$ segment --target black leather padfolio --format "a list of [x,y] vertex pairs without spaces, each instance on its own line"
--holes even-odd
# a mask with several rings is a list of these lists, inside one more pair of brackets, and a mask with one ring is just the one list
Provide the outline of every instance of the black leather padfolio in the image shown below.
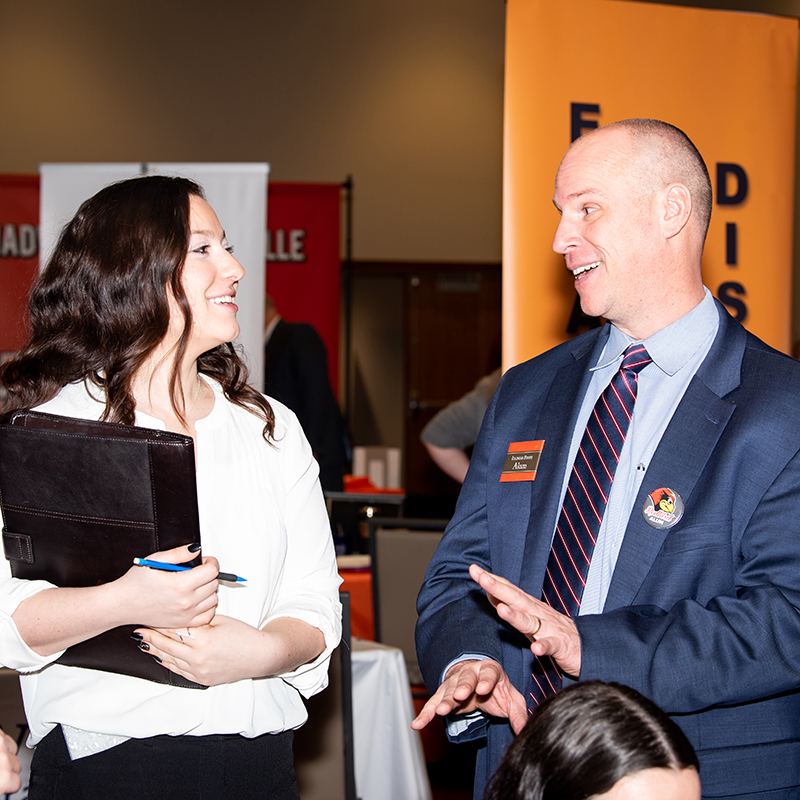
[[[15,578],[46,580],[60,587],[96,586],[117,579],[131,567],[135,557],[200,541],[193,440],[189,436],[121,424],[90,421],[34,412],[14,412],[8,424],[0,425],[0,507],[3,517],[3,547]],[[170,671],[138,649],[129,636],[136,626],[122,626],[71,647],[57,661],[62,664],[119,673],[186,688],[206,688]]]

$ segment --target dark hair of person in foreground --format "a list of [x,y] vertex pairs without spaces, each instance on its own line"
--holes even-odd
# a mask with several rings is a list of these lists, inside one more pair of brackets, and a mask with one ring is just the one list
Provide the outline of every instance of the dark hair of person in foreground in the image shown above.
[[700,769],[695,751],[681,730],[660,708],[631,688],[620,684],[588,681],[572,685],[545,700],[533,714],[507,753],[487,791],[484,800],[583,800],[609,791],[622,778],[642,770],[664,768],[678,771],[687,768]]
[[[169,294],[174,298],[185,321],[169,383],[173,406],[180,420],[183,413],[179,371],[192,326],[192,313],[181,281],[190,238],[190,197],[206,198],[200,185],[183,177],[147,176],[109,185],[84,202],[63,230],[49,261],[32,288],[29,304],[30,340],[0,371],[0,380],[9,393],[4,413],[38,406],[53,398],[65,384],[81,380],[98,389],[97,396],[106,398],[105,421],[134,424],[136,403],[131,390],[132,377],[166,336],[170,320]],[[274,415],[266,399],[247,385],[247,369],[230,342],[204,353],[198,360],[198,371],[219,381],[228,400],[263,418],[265,437],[273,435]]]

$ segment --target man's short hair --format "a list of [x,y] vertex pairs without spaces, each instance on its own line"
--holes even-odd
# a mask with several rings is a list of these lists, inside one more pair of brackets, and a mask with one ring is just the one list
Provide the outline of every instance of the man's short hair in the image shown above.
[[684,184],[690,191],[699,227],[705,240],[712,210],[712,186],[707,167],[697,148],[685,133],[674,125],[654,119],[636,118],[611,123],[603,127],[623,127],[630,132],[634,146],[653,153],[648,160],[647,180],[654,184],[655,191],[673,182]]

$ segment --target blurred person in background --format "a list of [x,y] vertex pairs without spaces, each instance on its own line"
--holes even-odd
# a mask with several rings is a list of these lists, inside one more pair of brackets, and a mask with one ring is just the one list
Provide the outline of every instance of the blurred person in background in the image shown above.
[[324,491],[342,492],[344,477],[350,460],[348,442],[341,413],[330,383],[325,345],[317,332],[309,323],[288,322],[281,317],[273,299],[268,294],[265,304],[264,392],[290,408],[297,416],[319,464],[321,485]]

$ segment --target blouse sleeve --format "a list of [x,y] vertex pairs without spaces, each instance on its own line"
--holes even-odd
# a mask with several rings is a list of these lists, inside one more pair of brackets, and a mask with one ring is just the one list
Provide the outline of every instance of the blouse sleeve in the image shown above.
[[58,659],[64,651],[60,651],[48,656],[42,656],[33,651],[23,640],[12,617],[17,608],[24,600],[53,585],[45,581],[31,581],[12,578],[8,561],[3,558],[0,567],[0,662],[3,666],[23,673],[37,670]]
[[287,537],[287,550],[277,597],[264,624],[276,618],[287,617],[301,620],[320,630],[324,634],[325,650],[315,660],[283,675],[283,679],[308,698],[327,686],[328,661],[341,636],[341,606],[337,590],[342,580],[338,575],[330,525],[318,476],[319,468],[297,420],[293,416],[278,444],[284,459],[283,471],[286,493],[285,518]]

